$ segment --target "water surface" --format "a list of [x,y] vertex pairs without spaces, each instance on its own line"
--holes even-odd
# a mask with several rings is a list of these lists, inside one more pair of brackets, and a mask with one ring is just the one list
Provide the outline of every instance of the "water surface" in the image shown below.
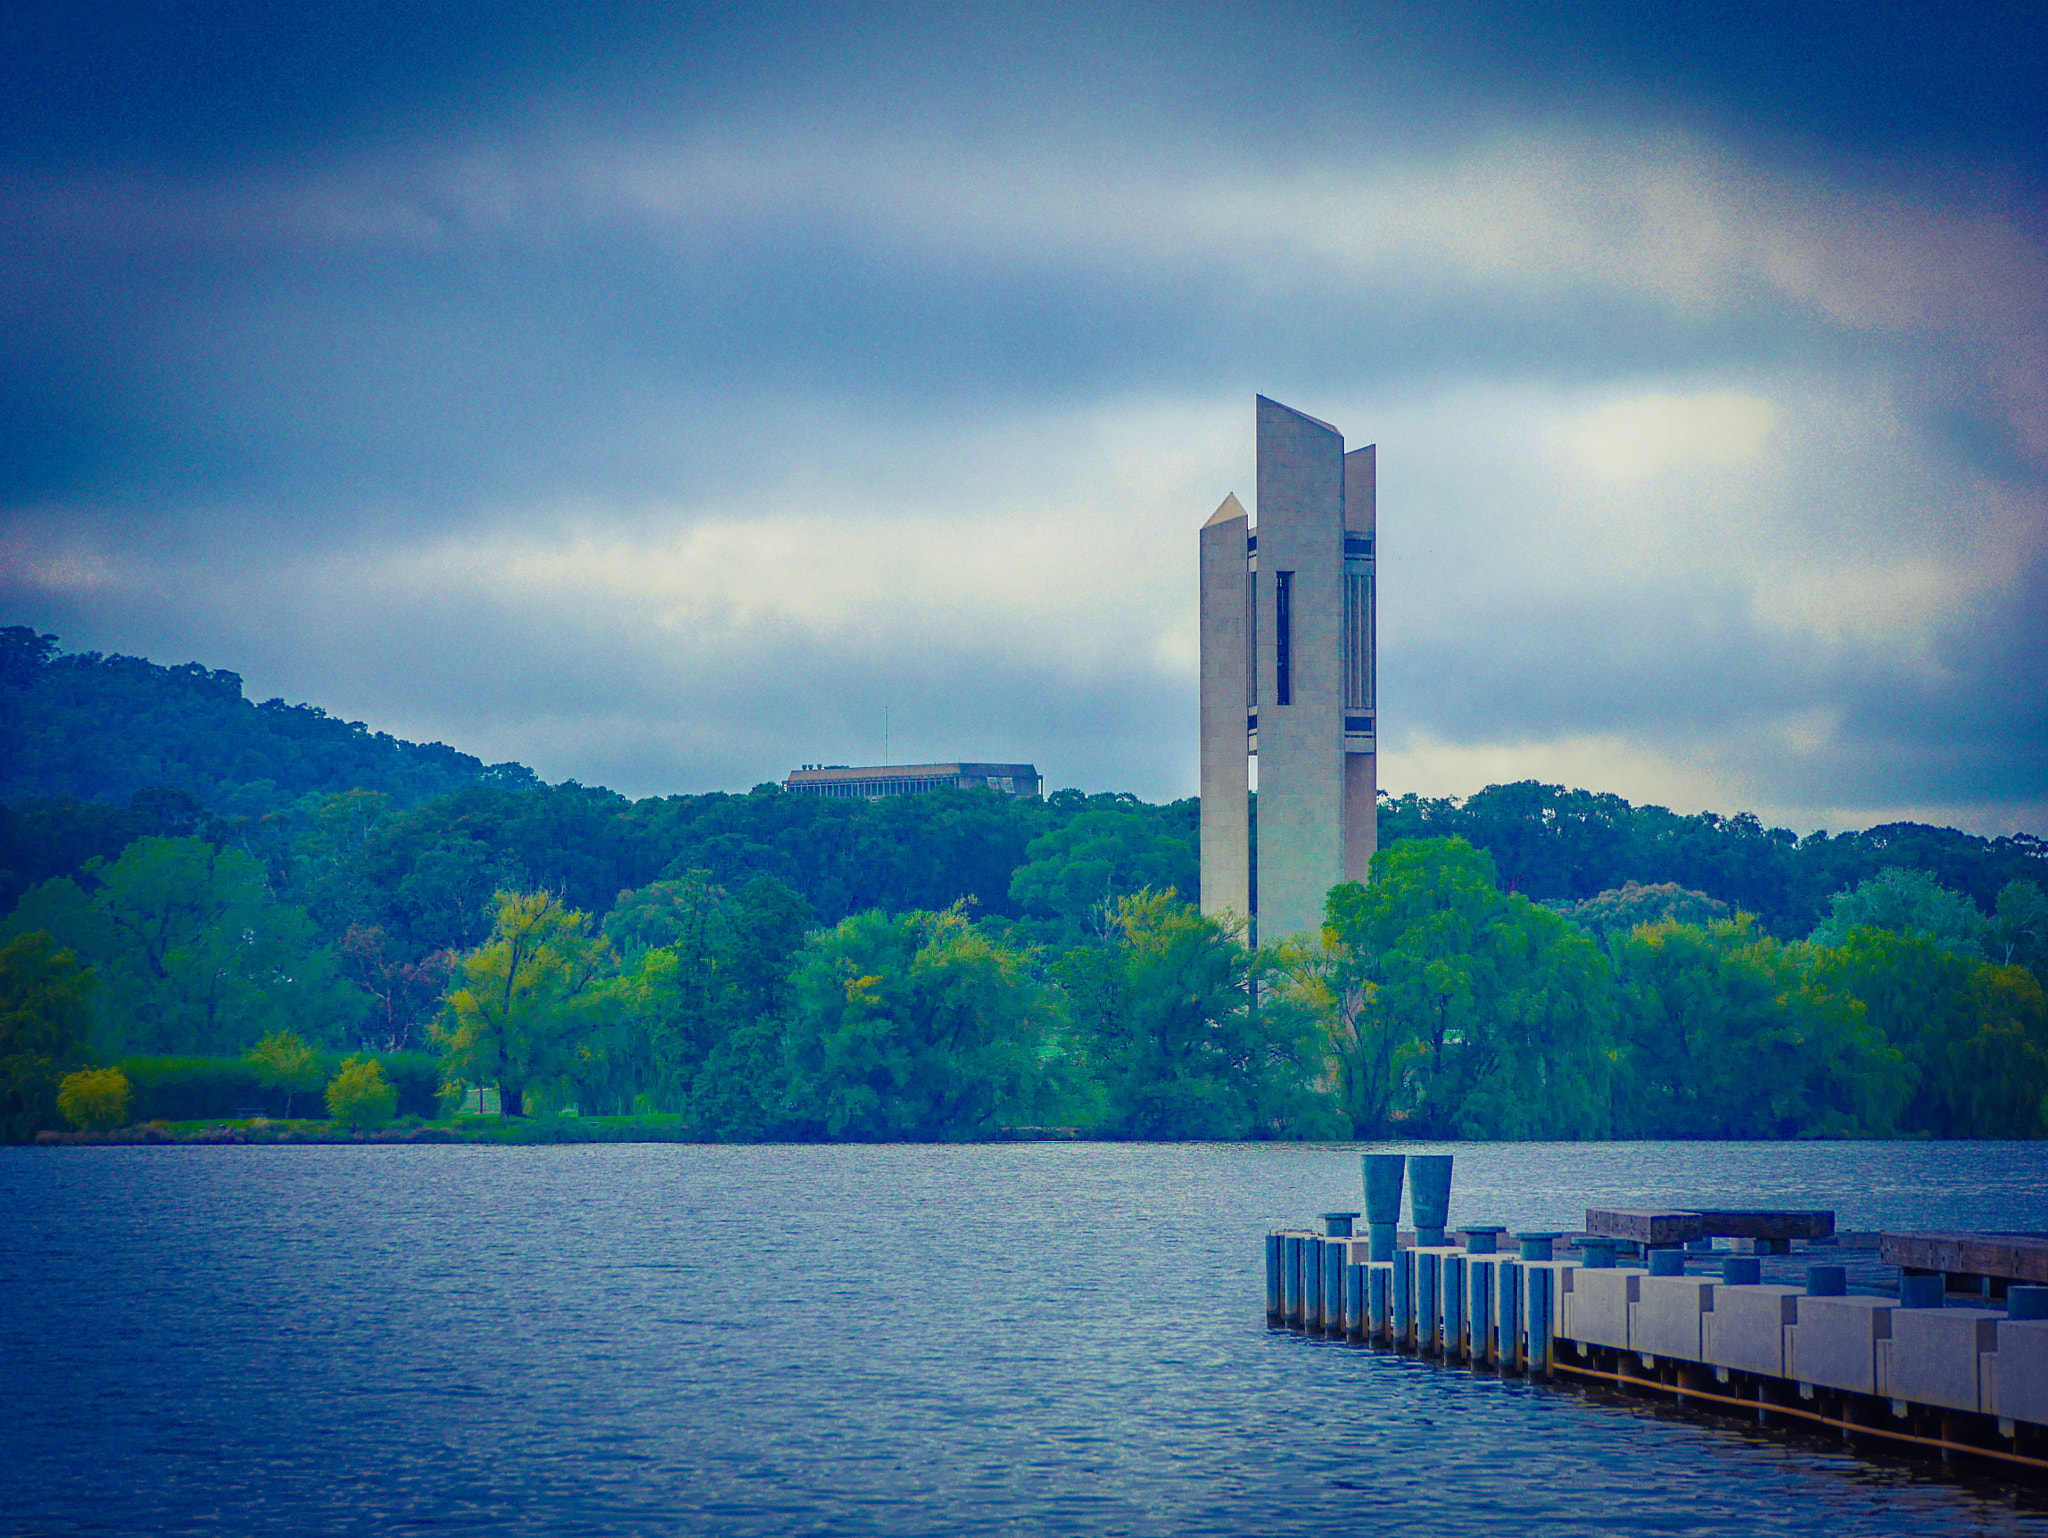
[[[1430,1533],[2048,1534],[2043,1498],[1667,1412],[1267,1331],[1263,1321],[1262,1232],[1359,1202],[1358,1147],[1227,1145],[468,1148],[377,1147],[0,1149],[0,1348],[9,1428],[0,1471],[0,1532],[407,1533],[1288,1534],[1423,1523]],[[1403,1146],[1457,1154],[1452,1221],[1574,1228],[1588,1205],[1718,1204],[1835,1207],[1841,1227],[2048,1228],[2048,1147],[2018,1144],[1500,1145]]]

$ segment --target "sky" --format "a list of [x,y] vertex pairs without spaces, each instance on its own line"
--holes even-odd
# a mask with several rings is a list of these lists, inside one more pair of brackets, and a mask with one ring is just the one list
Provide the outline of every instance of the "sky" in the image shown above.
[[1990,834],[2048,829],[2048,40],[2028,5],[1496,4],[671,6],[645,3],[32,4],[10,8],[0,59],[0,621],[57,633],[64,646],[235,670],[253,699],[276,697],[635,796],[749,787],[805,763],[868,763],[890,761],[1034,761],[1054,786],[1179,798],[1196,790],[1196,531],[1227,492],[1253,503],[1253,395],[1266,393],[1379,447],[1381,786],[1442,796],[1527,777],[1810,830],[1916,819]]

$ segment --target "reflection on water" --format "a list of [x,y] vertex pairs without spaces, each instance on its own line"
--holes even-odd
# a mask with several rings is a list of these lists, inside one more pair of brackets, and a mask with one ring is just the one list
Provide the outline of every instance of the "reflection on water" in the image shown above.
[[[1265,1330],[1260,1234],[1334,1205],[1359,1206],[1356,1147],[1018,1145],[997,1147],[147,1148],[0,1150],[8,1457],[0,1462],[0,1531],[686,1533],[1299,1533],[1418,1521],[1433,1533],[2048,1533],[2040,1498],[1847,1456],[1826,1441],[1786,1442],[1637,1402],[1561,1392]],[[1593,1203],[1834,1206],[1842,1226],[2048,1228],[2048,1148],[2029,1145],[1458,1145],[1452,1221],[1567,1228]]]

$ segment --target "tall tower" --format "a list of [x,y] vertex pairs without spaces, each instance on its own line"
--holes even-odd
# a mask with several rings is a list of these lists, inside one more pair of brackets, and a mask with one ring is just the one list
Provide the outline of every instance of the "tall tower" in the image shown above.
[[[1255,914],[1262,943],[1318,930],[1328,890],[1340,882],[1366,879],[1376,843],[1374,554],[1375,447],[1346,452],[1337,429],[1264,397],[1257,397],[1257,529],[1233,494],[1201,530],[1201,886],[1204,913]],[[1249,756],[1259,757],[1256,873],[1251,857],[1247,804]]]

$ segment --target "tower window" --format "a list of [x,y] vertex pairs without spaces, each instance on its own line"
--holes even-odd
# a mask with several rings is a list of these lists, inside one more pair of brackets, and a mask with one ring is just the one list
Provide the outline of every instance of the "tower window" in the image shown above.
[[1276,704],[1291,705],[1291,591],[1293,571],[1275,572],[1276,581],[1275,596],[1276,602],[1275,647],[1276,669]]

